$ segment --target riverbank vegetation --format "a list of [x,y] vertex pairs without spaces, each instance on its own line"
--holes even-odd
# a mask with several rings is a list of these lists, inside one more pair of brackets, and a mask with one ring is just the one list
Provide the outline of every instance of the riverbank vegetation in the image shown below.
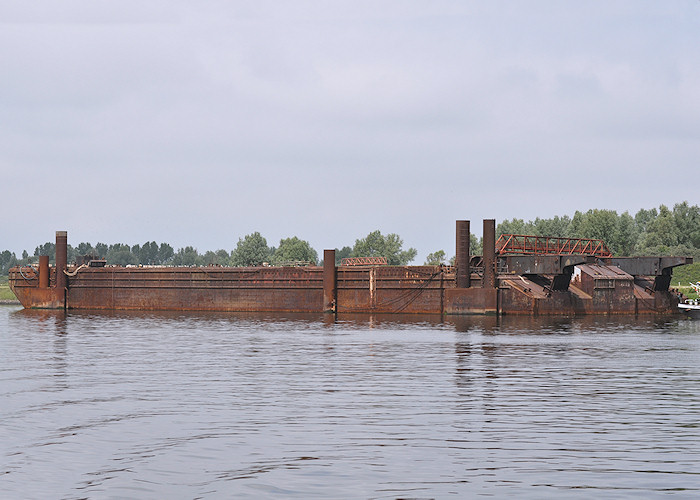
[[[239,239],[234,249],[230,252],[223,249],[201,253],[193,246],[186,246],[175,251],[169,243],[146,242],[142,244],[129,245],[124,243],[109,244],[98,243],[94,246],[86,241],[74,247],[68,244],[68,262],[75,262],[79,256],[89,256],[105,259],[108,265],[161,265],[184,266],[206,266],[210,265],[227,266],[285,265],[313,264],[319,262],[319,255],[309,242],[295,236],[281,239],[277,247],[269,246],[266,240],[258,231]],[[403,240],[396,234],[382,235],[380,231],[374,231],[364,238],[357,239],[353,247],[345,247],[337,252],[338,262],[342,257],[369,256],[384,256],[392,265],[405,265],[415,259],[417,252],[413,247],[403,251]],[[40,255],[49,255],[51,264],[55,264],[55,243],[47,242],[36,247],[32,256],[25,250],[20,258],[7,250],[0,252],[0,275],[7,276],[8,269],[17,265],[36,265]]]
[[[686,287],[688,282],[700,280],[700,207],[683,202],[675,204],[672,209],[662,204],[659,208],[642,209],[633,215],[627,212],[620,214],[613,210],[595,209],[546,219],[536,218],[533,222],[515,218],[500,222],[496,227],[497,234],[525,234],[541,236],[602,239],[616,256],[653,255],[670,255],[693,256],[698,263],[674,269],[673,283]],[[222,249],[200,253],[194,246],[188,246],[175,250],[170,244],[153,241],[132,245],[121,243],[112,244],[83,242],[74,247],[68,245],[68,261],[73,262],[78,256],[89,255],[105,259],[109,265],[152,265],[199,266],[205,265],[244,266],[271,264],[319,263],[319,255],[307,241],[295,236],[281,239],[277,247],[268,245],[267,241],[258,231],[238,239],[232,251]],[[384,235],[379,231],[373,231],[363,238],[356,239],[354,245],[336,249],[336,262],[346,257],[383,256],[393,265],[406,265],[415,259],[417,252],[414,248],[403,249],[403,240],[395,233]],[[8,268],[18,265],[36,264],[39,255],[48,255],[53,263],[56,244],[48,242],[36,247],[32,255],[25,250],[20,258],[8,250],[0,251],[0,276],[7,276]],[[443,249],[428,254],[426,263],[436,265],[454,260]],[[471,234],[471,254],[481,254],[482,240]]]
[[589,238],[603,240],[615,256],[656,255],[676,255],[691,256],[700,260],[700,207],[683,202],[677,204],[671,209],[663,205],[656,209],[641,209],[633,216],[626,212],[619,214],[615,211],[595,209],[584,212],[576,212],[573,217],[565,216],[548,219],[538,219],[526,222],[520,219],[506,220],[497,225],[497,234],[520,234],[572,238]]
[[16,297],[9,287],[8,277],[5,273],[4,275],[0,275],[0,303],[8,301],[16,301]]
[[[593,209],[583,212],[578,211],[571,217],[567,215],[546,219],[536,218],[533,222],[515,218],[498,223],[495,235],[512,234],[572,238],[587,238],[603,240],[615,256],[665,255],[692,256],[697,263],[674,268],[673,281],[674,285],[688,286],[688,282],[700,280],[700,207],[683,202],[675,204],[672,209],[662,205],[658,208],[639,210],[634,216],[627,212],[620,214],[613,210]],[[438,264],[452,261],[442,249],[428,255],[426,264]],[[477,248],[473,253],[481,253],[481,241],[476,242],[472,234],[471,248]]]
[[679,281],[682,287],[688,287],[689,283],[700,281],[700,207],[683,202],[675,204],[672,210],[662,204],[658,209],[641,209],[633,216],[627,212],[619,214],[615,211],[595,209],[584,212],[576,212],[573,217],[565,216],[548,219],[538,219],[526,222],[520,219],[506,220],[497,225],[497,236],[501,234],[529,234],[541,236],[602,239],[615,256],[662,256],[667,255],[692,256],[696,262],[691,265],[674,268],[672,282],[677,288]]

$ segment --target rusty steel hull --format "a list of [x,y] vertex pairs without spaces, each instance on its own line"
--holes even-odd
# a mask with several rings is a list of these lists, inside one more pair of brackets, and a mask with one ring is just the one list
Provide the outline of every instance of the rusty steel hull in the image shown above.
[[[677,298],[667,290],[672,267],[693,262],[692,258],[650,257],[595,259],[591,256],[571,254],[495,255],[495,220],[484,220],[485,255],[470,256],[470,222],[461,220],[456,223],[456,266],[335,265],[335,250],[324,250],[324,266],[290,267],[104,267],[105,260],[88,261],[79,266],[67,267],[67,232],[56,231],[56,266],[50,269],[47,256],[41,257],[38,270],[33,267],[10,269],[9,285],[25,308],[70,309],[211,311],[253,312],[362,313],[568,315],[601,314],[652,314],[677,312]],[[359,259],[361,264],[375,261]]]
[[29,308],[148,310],[323,312],[431,313],[440,313],[446,276],[454,287],[454,275],[445,272],[438,266],[390,267],[331,267],[264,267],[242,268],[212,267],[131,267],[86,268],[78,270],[74,276],[68,276],[63,294],[55,284],[55,269],[52,278],[53,287],[46,289],[38,288],[38,278],[27,279],[20,275],[18,267],[10,271],[10,285],[24,307]]
[[241,311],[319,312],[323,310],[323,268],[217,268],[213,267],[191,268],[169,267],[155,268],[110,268],[86,269],[69,279],[66,302],[66,308],[94,309]]
[[337,271],[337,312],[429,313],[428,314],[442,313],[444,291],[446,287],[454,287],[455,274],[445,272],[438,266],[416,266],[406,267],[383,266],[366,268],[350,267],[339,267]]
[[652,291],[653,278],[638,279],[617,271],[615,280],[586,275],[582,281],[574,280],[567,291],[552,291],[531,275],[498,274],[495,288],[482,287],[478,273],[470,276],[472,288],[457,288],[455,269],[443,266],[397,266],[339,267],[327,265],[323,267],[264,267],[242,268],[214,267],[110,267],[69,270],[64,289],[57,287],[55,268],[51,268],[50,284],[47,288],[38,278],[25,271],[22,276],[17,267],[10,271],[10,285],[24,307],[55,309],[223,311],[373,313],[559,315],[616,314],[652,314],[677,312],[677,299],[667,291]]

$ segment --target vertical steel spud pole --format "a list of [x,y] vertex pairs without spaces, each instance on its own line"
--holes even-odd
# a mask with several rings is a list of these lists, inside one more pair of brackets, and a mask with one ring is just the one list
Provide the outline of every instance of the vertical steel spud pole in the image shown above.
[[56,256],[55,260],[56,264],[56,287],[59,289],[65,289],[67,281],[66,280],[65,270],[67,269],[67,231],[56,231],[56,247],[55,245]]
[[483,222],[483,263],[484,267],[483,288],[496,288],[495,254],[495,219],[485,219]]
[[324,250],[323,279],[323,302],[324,312],[336,312],[337,286],[337,277],[335,262],[335,250]]
[[55,247],[56,253],[55,257],[56,267],[56,292],[63,308],[66,309],[67,283],[67,278],[65,272],[67,269],[67,231],[56,231],[56,243]]
[[39,288],[46,289],[44,288],[49,288],[49,256],[39,256]]
[[471,274],[470,265],[470,221],[466,220],[458,220],[456,223],[456,257],[455,261],[456,267],[456,288],[470,288],[470,281]]

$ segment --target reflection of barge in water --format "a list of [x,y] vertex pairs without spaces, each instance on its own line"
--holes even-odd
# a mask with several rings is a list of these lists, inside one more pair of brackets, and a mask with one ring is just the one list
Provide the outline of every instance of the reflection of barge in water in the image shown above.
[[495,220],[484,220],[484,256],[469,256],[470,221],[457,221],[456,264],[452,266],[335,265],[335,250],[324,250],[324,266],[292,267],[128,267],[98,266],[96,262],[67,266],[67,232],[56,232],[56,266],[50,267],[47,255],[40,257],[38,269],[16,267],[10,270],[10,286],[25,308],[72,309],[330,312],[462,314],[525,314],[562,315],[587,314],[649,314],[678,312],[678,299],[669,290],[672,267],[692,263],[691,257],[642,257],[614,258],[600,241],[505,235],[495,242]]

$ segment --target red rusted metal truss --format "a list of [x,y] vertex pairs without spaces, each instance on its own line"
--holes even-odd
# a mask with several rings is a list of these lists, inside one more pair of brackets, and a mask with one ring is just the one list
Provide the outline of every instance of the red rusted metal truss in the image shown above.
[[602,240],[591,239],[564,238],[541,236],[502,234],[496,242],[496,254],[501,255],[588,255],[604,258],[612,257],[612,253]]
[[354,266],[377,265],[388,265],[387,259],[384,257],[350,257],[346,258],[341,258],[341,266]]

